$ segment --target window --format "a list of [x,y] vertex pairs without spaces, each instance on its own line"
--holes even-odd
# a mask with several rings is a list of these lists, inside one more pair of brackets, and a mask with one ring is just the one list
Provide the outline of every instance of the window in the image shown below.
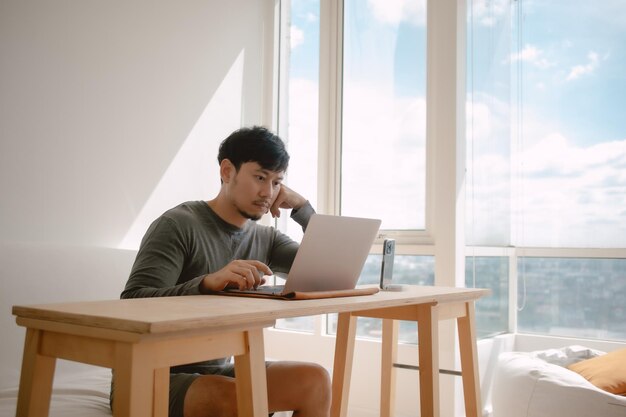
[[425,100],[426,88],[426,35],[425,0],[409,0],[401,2],[346,0],[344,4],[343,45],[343,69],[341,157],[341,215],[382,218],[383,222],[381,228],[387,230],[423,230],[425,226],[425,188],[426,158],[425,154],[426,110]]
[[[626,122],[619,107],[626,90],[626,26],[615,16],[623,12],[623,4],[612,2],[590,3],[579,0],[520,5],[519,20],[517,49],[512,55],[514,80],[522,86],[516,99],[519,127],[517,177],[515,182],[520,194],[520,208],[515,244],[524,247],[556,248],[527,254],[518,260],[519,294],[518,331],[551,335],[608,339],[625,339],[624,310],[613,301],[626,298],[623,269],[626,243],[626,176],[623,169],[626,158]],[[582,248],[581,251],[564,251],[559,248]],[[561,16],[557,24],[547,16]],[[616,252],[622,259],[612,258]]]
[[502,256],[471,256],[466,258],[466,287],[488,288],[492,291],[491,295],[480,299],[475,303],[476,315],[476,326],[478,338],[483,338],[493,336],[508,331],[509,327],[509,258]]
[[[477,333],[483,337],[511,330],[515,331],[574,337],[624,338],[624,310],[612,301],[626,298],[623,271],[626,250],[626,121],[619,112],[626,90],[626,27],[620,19],[624,6],[618,2],[530,2],[522,0],[468,0],[467,5],[467,94],[465,199],[466,285],[492,288],[493,295],[477,302]],[[281,74],[280,133],[286,139],[293,159],[287,180],[300,185],[321,212],[382,218],[385,233],[404,232],[419,236],[438,213],[428,213],[426,120],[426,0],[391,2],[380,0],[329,2],[318,0],[282,0],[283,38]],[[397,241],[400,256],[396,254],[395,281],[415,284],[430,283],[434,273],[433,241]],[[377,283],[381,256],[372,253],[359,282]],[[358,331],[361,336],[375,337],[381,328],[378,323],[364,321]],[[287,222],[280,226],[297,239],[298,227]],[[415,331],[407,328],[402,340],[414,340]],[[335,322],[331,316],[325,326],[331,333]],[[314,323],[303,326],[313,332]],[[330,18],[324,14],[331,7]]]
[[492,289],[492,294],[479,300],[476,304],[476,326],[479,337],[486,337],[511,330],[509,323],[509,308],[514,307],[509,294],[509,281],[514,269],[509,267],[514,251],[502,251],[511,245],[512,239],[514,205],[512,201],[512,166],[513,152],[511,135],[514,131],[512,97],[515,90],[511,83],[511,53],[514,9],[509,1],[468,1],[466,84],[467,88],[466,123],[466,185],[465,204],[466,208],[465,239],[468,246],[465,267],[466,286]]
[[[467,270],[468,280],[482,281],[497,295],[477,303],[478,331],[482,334],[492,326],[505,327],[507,322],[489,321],[479,303],[487,303],[503,306],[507,291],[497,276],[503,273],[505,264],[492,257],[508,247],[510,282],[517,282],[517,296],[510,300],[511,309],[517,306],[517,331],[537,334],[606,339],[624,338],[624,311],[611,300],[625,298],[624,274],[619,272],[626,257],[626,177],[623,173],[626,159],[626,120],[621,115],[619,102],[626,92],[625,59],[626,27],[616,16],[623,12],[623,6],[615,2],[590,3],[579,0],[572,2],[476,1],[468,3],[468,34],[467,203],[466,243],[490,258],[475,258],[475,271]],[[491,258],[492,264],[478,265]]]
[[516,190],[520,193],[519,232],[516,237],[516,245],[539,247],[624,248],[626,244],[626,177],[624,169],[626,162],[626,120],[623,116],[623,98],[626,93],[626,25],[617,16],[624,15],[624,4],[612,1],[593,3],[582,0],[520,3],[516,47],[510,57],[514,70],[514,82],[519,85],[516,98],[519,128]]
[[518,331],[563,336],[612,340],[626,340],[626,307],[623,301],[626,294],[626,259],[556,258],[524,257],[519,259],[518,271],[526,277],[520,284],[521,307],[518,316]]
[[465,231],[467,244],[471,246],[506,246],[511,244],[512,214],[511,188],[512,162],[511,135],[513,131],[511,100],[513,89],[511,85],[511,61],[512,10],[508,2],[498,1],[468,1],[467,50],[467,89],[466,154],[467,158],[466,215]]
[[[278,131],[280,136],[285,139],[290,155],[290,166],[287,173],[287,181],[298,186],[297,191],[308,198],[314,207],[317,205],[318,183],[316,173],[318,169],[318,108],[320,52],[319,48],[320,28],[320,0],[292,0],[290,1],[281,1],[280,17],[281,21],[280,50],[281,62],[279,66],[279,122]],[[296,239],[302,236],[300,228],[292,222],[284,221],[280,226]]]
[[[320,27],[330,28],[320,22],[320,0],[283,0],[281,4],[281,48],[279,111],[279,132],[286,140],[292,158],[287,180],[295,185],[315,204],[318,188],[336,189],[331,206],[318,205],[318,211],[345,215],[382,218],[382,228],[406,231],[416,231],[425,229],[425,179],[426,175],[425,116],[425,0],[414,0],[393,4],[381,0],[360,1],[348,0],[343,3],[342,38],[340,106],[339,106],[341,133],[334,140],[339,146],[338,163],[318,154],[318,109],[320,82]],[[433,282],[433,256],[396,256],[395,281],[416,284]],[[360,283],[379,282],[380,256],[372,255],[365,266]],[[313,321],[292,320],[278,322],[276,327],[314,332],[315,325]],[[317,182],[319,170],[337,169],[336,186]],[[294,238],[301,237],[301,231],[291,222],[282,219],[279,226]],[[365,323],[363,327],[374,328],[375,324]]]
[[[318,186],[316,173],[318,169],[318,112],[319,68],[320,0],[292,0],[280,2],[280,19],[281,23],[280,50],[279,126],[278,134],[286,140],[290,156],[290,167],[287,173],[287,184],[297,184],[297,191],[308,198],[312,205],[316,207]],[[276,328],[311,332],[315,331],[315,321],[311,318],[278,319]],[[302,229],[284,216],[280,222],[280,227],[295,240],[302,238]]]

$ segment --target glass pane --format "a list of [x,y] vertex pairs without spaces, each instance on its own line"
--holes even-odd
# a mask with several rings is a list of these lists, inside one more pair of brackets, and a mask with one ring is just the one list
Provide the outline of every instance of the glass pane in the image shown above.
[[508,2],[497,2],[484,0],[468,2],[467,47],[467,87],[466,156],[467,161],[466,182],[466,244],[490,246],[509,245],[511,240],[511,128],[511,64],[509,59],[511,50],[511,9]]
[[[393,283],[415,285],[434,285],[434,257],[430,256],[396,255],[394,260]],[[379,284],[380,278],[382,255],[369,255],[358,283],[361,284]],[[363,338],[380,339],[382,332],[382,321],[378,319],[359,317],[357,321],[357,336]],[[400,322],[399,329],[399,341],[406,343],[417,344],[417,328],[415,322]],[[337,318],[337,314],[330,314],[327,319],[327,334],[336,334]]]
[[309,316],[307,317],[301,317],[280,319],[276,320],[275,328],[285,330],[307,333],[314,333],[315,329],[315,316]]
[[382,229],[424,230],[425,220],[425,84],[426,80],[425,49],[426,32],[425,21],[426,0],[408,0],[400,2],[346,0],[344,10],[342,150],[341,187],[341,213],[345,215],[382,218]]
[[522,203],[520,244],[526,246],[572,247],[626,247],[626,136],[626,119],[623,105],[626,94],[626,26],[624,22],[624,3],[612,1],[594,2],[583,0],[554,1],[524,3],[519,49],[512,57],[519,72],[516,76],[521,89],[520,98],[521,137],[519,190]]
[[[315,208],[317,201],[317,175],[313,174],[318,171],[318,116],[320,5],[320,0],[285,0],[281,2],[282,18],[286,20],[282,25],[280,77],[285,79],[280,81],[279,106],[279,134],[286,141],[290,157],[289,167],[287,173],[286,184],[308,199]],[[302,236],[301,227],[287,218],[290,216],[280,217],[280,228],[295,240],[300,240]]]
[[[382,337],[382,320],[373,318],[357,317],[357,337],[365,339],[376,340],[380,340]],[[416,322],[401,321],[399,324],[398,335],[399,342],[410,344],[417,344],[417,326]],[[329,314],[327,321],[327,334],[336,335],[338,318],[337,314]]]
[[519,280],[519,300],[518,325],[519,331],[557,336],[592,338],[611,340],[626,340],[626,260],[622,259],[578,259],[525,257],[518,260]]
[[492,291],[491,295],[480,299],[475,303],[476,317],[476,324],[477,334],[479,338],[484,338],[508,331],[509,291],[509,261],[508,257],[466,257],[466,287],[471,288],[488,288]]
[[[315,208],[317,197],[317,176],[310,174],[317,172],[318,114],[319,64],[319,44],[320,4],[319,0],[292,0],[281,2],[281,28],[282,26],[280,76],[287,78],[279,83],[283,86],[279,95],[280,107],[279,135],[286,141],[291,158],[286,180],[286,184],[307,198]],[[289,319],[281,319],[276,322],[276,328],[313,332],[315,328],[315,317],[310,317]],[[303,234],[300,226],[285,216],[280,216],[279,228],[295,240],[300,240]]]
[[[395,255],[393,273],[393,284],[434,285],[434,257],[430,256],[400,255]],[[379,284],[381,271],[382,259],[382,255],[378,254],[369,254],[364,266],[357,285],[372,284]]]

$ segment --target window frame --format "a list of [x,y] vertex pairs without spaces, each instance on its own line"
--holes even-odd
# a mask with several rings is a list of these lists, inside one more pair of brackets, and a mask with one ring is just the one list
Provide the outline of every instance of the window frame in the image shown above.
[[[425,230],[416,231],[382,230],[373,245],[371,253],[381,253],[383,238],[396,238],[396,252],[401,255],[429,255],[435,257],[435,285],[465,286],[465,258],[473,256],[505,256],[509,258],[509,305],[508,332],[517,334],[518,279],[517,260],[522,257],[595,258],[626,259],[626,248],[558,248],[511,246],[502,247],[466,246],[464,236],[465,215],[463,186],[465,179],[465,118],[466,90],[465,86],[466,2],[453,0],[430,0],[427,9],[427,121],[426,144],[426,199]],[[320,0],[320,54],[318,144],[318,195],[317,212],[338,215],[340,208],[342,107],[343,1]],[[277,129],[282,121],[279,116],[280,95],[285,93],[284,64],[280,62],[279,33],[287,30],[279,17],[289,9],[281,8],[281,0],[273,0],[273,15],[274,31],[267,31],[268,50],[273,51],[272,59],[265,59],[272,73],[264,78],[271,88],[267,88],[266,104],[272,111],[264,112],[265,123]],[[323,320],[316,325],[316,332],[324,332]],[[456,31],[449,30],[453,21]],[[441,68],[449,69],[443,74]]]
[[[318,178],[319,189],[318,196],[318,211],[328,214],[340,214],[341,188],[342,112],[343,86],[343,34],[344,6],[342,1],[320,0],[320,93],[319,97]],[[386,237],[396,239],[398,245],[406,245],[403,250],[408,254],[418,254],[410,251],[419,245],[434,245],[432,230],[433,226],[432,217],[433,208],[431,203],[433,191],[432,180],[432,159],[435,147],[429,145],[428,133],[426,139],[426,209],[424,230],[401,230],[385,229],[381,230],[375,244],[379,246]]]
[[[429,2],[427,9],[426,151],[425,230],[381,230],[372,247],[371,253],[382,251],[382,243],[385,238],[395,238],[397,243],[396,252],[402,255],[430,255],[435,257],[435,285],[462,286],[464,282],[464,232],[456,224],[463,224],[464,208],[462,190],[465,172],[465,63],[465,1],[450,0]],[[324,214],[340,214],[343,56],[343,1],[320,0],[320,44],[318,150],[318,188],[317,211]],[[271,117],[266,113],[266,122],[275,129],[283,127],[280,112],[288,80],[283,76],[285,64],[281,62],[280,30],[271,43],[274,57],[273,66],[280,75],[273,79],[272,99],[267,99],[266,104],[272,107]],[[281,0],[274,0],[274,25],[286,31],[284,24],[287,7],[281,7]],[[433,21],[445,21],[443,25],[428,25]],[[437,206],[445,209],[437,211]]]

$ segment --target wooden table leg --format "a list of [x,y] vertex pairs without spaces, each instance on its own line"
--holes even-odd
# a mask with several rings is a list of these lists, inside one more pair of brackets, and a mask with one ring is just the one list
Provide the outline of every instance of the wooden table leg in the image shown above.
[[44,331],[28,328],[27,327],[24,348],[16,414],[17,417],[47,417],[49,412],[50,401],[54,374],[56,362],[56,358],[39,355],[41,341],[44,336]]
[[169,411],[169,386],[170,368],[168,367],[156,369],[154,372],[154,385],[153,404],[154,410],[153,417],[168,417]]
[[381,417],[393,417],[395,414],[395,397],[396,375],[394,364],[397,359],[398,325],[400,321],[389,319],[382,319],[382,340],[381,383],[381,392],[380,413]]
[[348,397],[350,385],[353,357],[356,332],[356,316],[351,315],[351,313],[339,313],[338,318],[336,341],[333,371],[332,392],[331,417],[343,417],[347,416]]
[[420,403],[421,417],[438,417],[440,414],[439,391],[439,361],[438,354],[439,350],[438,341],[438,311],[436,306],[427,304],[417,306],[418,324],[418,339],[419,361]]
[[268,404],[266,371],[264,350],[263,331],[262,327],[245,331],[247,348],[246,349],[246,354],[235,356],[235,369],[238,411],[238,415],[242,417],[266,417],[268,414]]
[[474,302],[465,302],[466,315],[457,318],[460,354],[462,377],[466,416],[469,417],[480,417],[482,414],[478,361],[476,343],[475,316]]
[[[151,417],[160,413],[154,413],[155,400],[154,396],[155,392],[162,390],[162,386],[155,387],[155,372],[152,349],[154,344],[149,344],[118,342],[115,347],[114,386],[114,396],[113,413],[114,417]],[[158,381],[162,383],[162,370],[157,373]]]

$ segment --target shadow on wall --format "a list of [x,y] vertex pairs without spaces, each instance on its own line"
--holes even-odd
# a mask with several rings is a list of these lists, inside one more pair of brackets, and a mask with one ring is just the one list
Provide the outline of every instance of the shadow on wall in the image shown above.
[[3,2],[0,9],[1,91],[0,191],[3,196],[0,212],[1,241],[53,242],[117,247],[121,242],[130,247],[145,228],[144,216],[152,217],[184,199],[206,198],[211,189],[219,186],[215,158],[217,145],[226,134],[248,120],[260,120],[262,89],[262,2],[243,0],[227,2],[188,2],[182,5],[164,1],[135,0],[106,2]]
[[195,199],[207,199],[218,192],[220,183],[217,159],[217,152],[220,141],[235,129],[239,127],[242,91],[244,55],[243,50],[235,61],[183,144],[149,197],[118,247],[130,249],[137,248],[149,224],[165,210],[185,201]]

